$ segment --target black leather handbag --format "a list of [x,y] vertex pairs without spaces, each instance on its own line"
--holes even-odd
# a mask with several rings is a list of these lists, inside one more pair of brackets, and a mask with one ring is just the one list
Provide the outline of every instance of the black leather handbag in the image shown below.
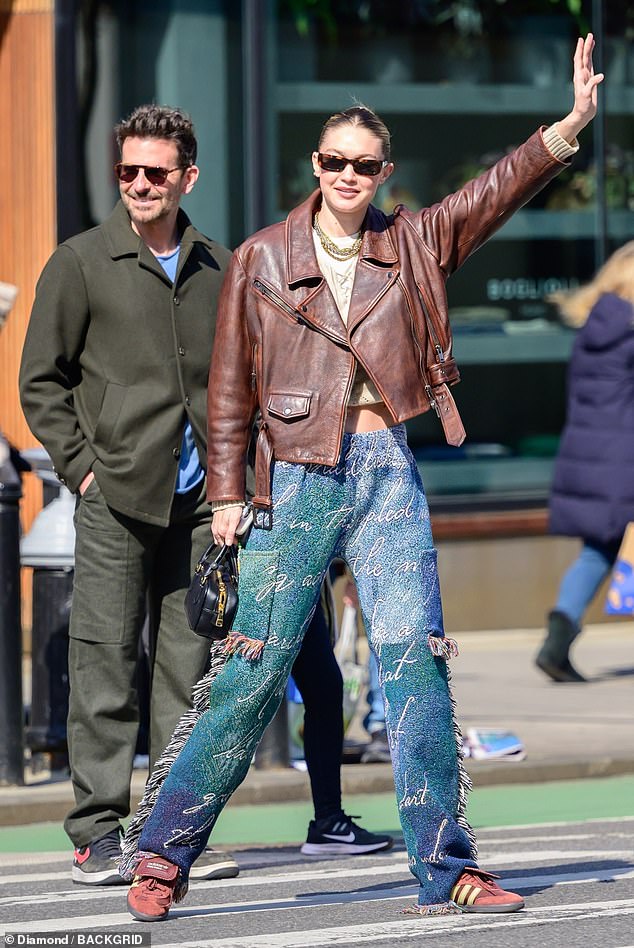
[[185,597],[185,611],[190,628],[197,634],[211,639],[220,640],[226,637],[231,629],[238,604],[238,560],[236,546],[211,544],[197,564],[192,581]]

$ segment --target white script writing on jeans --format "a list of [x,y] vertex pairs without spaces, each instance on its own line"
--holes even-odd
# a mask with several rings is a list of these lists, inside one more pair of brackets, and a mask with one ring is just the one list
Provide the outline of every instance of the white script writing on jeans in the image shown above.
[[355,509],[351,506],[343,506],[325,513],[325,522],[327,527],[338,527],[342,525],[347,517]]
[[406,791],[399,801],[398,805],[400,810],[412,807],[416,807],[425,806],[427,802],[428,790],[428,782],[426,774],[424,787],[411,791]]
[[383,565],[379,562],[371,562],[378,557],[386,542],[384,537],[378,537],[364,559],[360,554],[350,559],[349,564],[351,571],[356,578],[363,575],[377,577],[383,575]]
[[[442,862],[445,858],[445,853],[439,849],[442,835],[449,821],[445,818],[441,823],[438,832],[434,849],[429,855],[421,857],[422,862],[430,864],[436,864]],[[427,874],[428,881],[433,881],[431,873],[428,867]]]
[[394,570],[395,573],[407,573],[409,572],[414,573],[418,571],[419,565],[418,561],[408,561],[406,560],[397,565]]
[[389,524],[405,519],[412,519],[414,516],[414,501],[417,491],[414,489],[405,505],[393,507],[390,506],[401,491],[403,486],[403,482],[400,478],[391,488],[380,509],[378,512],[370,510],[363,520],[357,535],[359,537],[370,527],[374,524]]
[[[375,603],[370,625],[370,639],[375,647],[380,651],[380,646],[383,642],[400,640],[411,637],[415,630],[415,626],[403,625],[396,629],[390,624],[388,633],[388,628],[378,614],[381,607],[386,605],[385,599],[378,599]],[[387,618],[390,623],[393,618],[393,611],[389,605],[387,607]]]
[[[272,581],[262,586],[255,597],[257,602],[261,602],[270,595],[292,588],[294,582],[286,573],[281,573],[275,575]],[[271,566],[264,569],[265,574],[275,574],[276,566]]]
[[397,726],[394,731],[394,737],[395,745],[399,740],[399,739],[404,733],[402,726],[405,719],[410,706],[416,699],[412,696],[410,696],[407,701],[402,713],[399,719]]
[[416,664],[417,658],[407,658],[414,647],[415,642],[411,641],[402,657],[393,661],[392,665],[396,666],[392,672],[381,668],[381,683],[392,682],[398,681],[402,678],[405,665],[411,665]]

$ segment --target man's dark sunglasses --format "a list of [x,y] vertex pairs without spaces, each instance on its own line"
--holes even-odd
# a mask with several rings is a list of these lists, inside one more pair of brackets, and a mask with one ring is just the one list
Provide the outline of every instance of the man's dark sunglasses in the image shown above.
[[125,164],[120,162],[115,165],[115,172],[119,180],[125,183],[131,183],[136,180],[140,170],[143,170],[146,179],[154,186],[164,185],[170,173],[177,170],[181,170],[179,167],[168,169],[158,166],[151,166],[132,164]]
[[348,164],[352,165],[355,174],[369,176],[374,176],[378,175],[387,163],[387,161],[376,159],[351,159],[341,156],[324,153],[318,153],[318,164],[323,170],[333,172],[342,172]]

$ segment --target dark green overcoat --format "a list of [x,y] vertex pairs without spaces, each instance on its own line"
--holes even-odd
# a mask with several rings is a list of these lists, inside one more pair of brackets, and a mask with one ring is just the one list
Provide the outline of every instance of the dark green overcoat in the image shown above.
[[166,527],[174,494],[182,437],[187,417],[191,423],[201,463],[206,467],[206,393],[219,290],[231,253],[197,231],[181,209],[177,223],[182,236],[177,276],[173,285],[144,242],[133,232],[125,207],[119,202],[104,224],[73,237],[59,246],[41,273],[25,341],[20,372],[20,391],[23,409],[31,429],[50,455],[59,478],[73,493],[91,468],[107,503],[116,510],[149,523]]

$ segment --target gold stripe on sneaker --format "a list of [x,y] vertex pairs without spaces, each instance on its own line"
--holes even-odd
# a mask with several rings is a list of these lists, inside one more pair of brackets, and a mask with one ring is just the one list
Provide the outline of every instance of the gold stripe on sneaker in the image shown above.
[[474,891],[470,894],[466,904],[470,906],[474,904],[475,901],[479,895],[482,891],[481,887],[474,887]]
[[451,899],[458,904],[463,904],[466,897],[472,887],[471,884],[465,884],[456,884],[451,891]]
[[467,883],[462,884],[456,884],[451,891],[450,897],[452,901],[459,905],[473,905],[478,896],[482,892],[482,888]]

